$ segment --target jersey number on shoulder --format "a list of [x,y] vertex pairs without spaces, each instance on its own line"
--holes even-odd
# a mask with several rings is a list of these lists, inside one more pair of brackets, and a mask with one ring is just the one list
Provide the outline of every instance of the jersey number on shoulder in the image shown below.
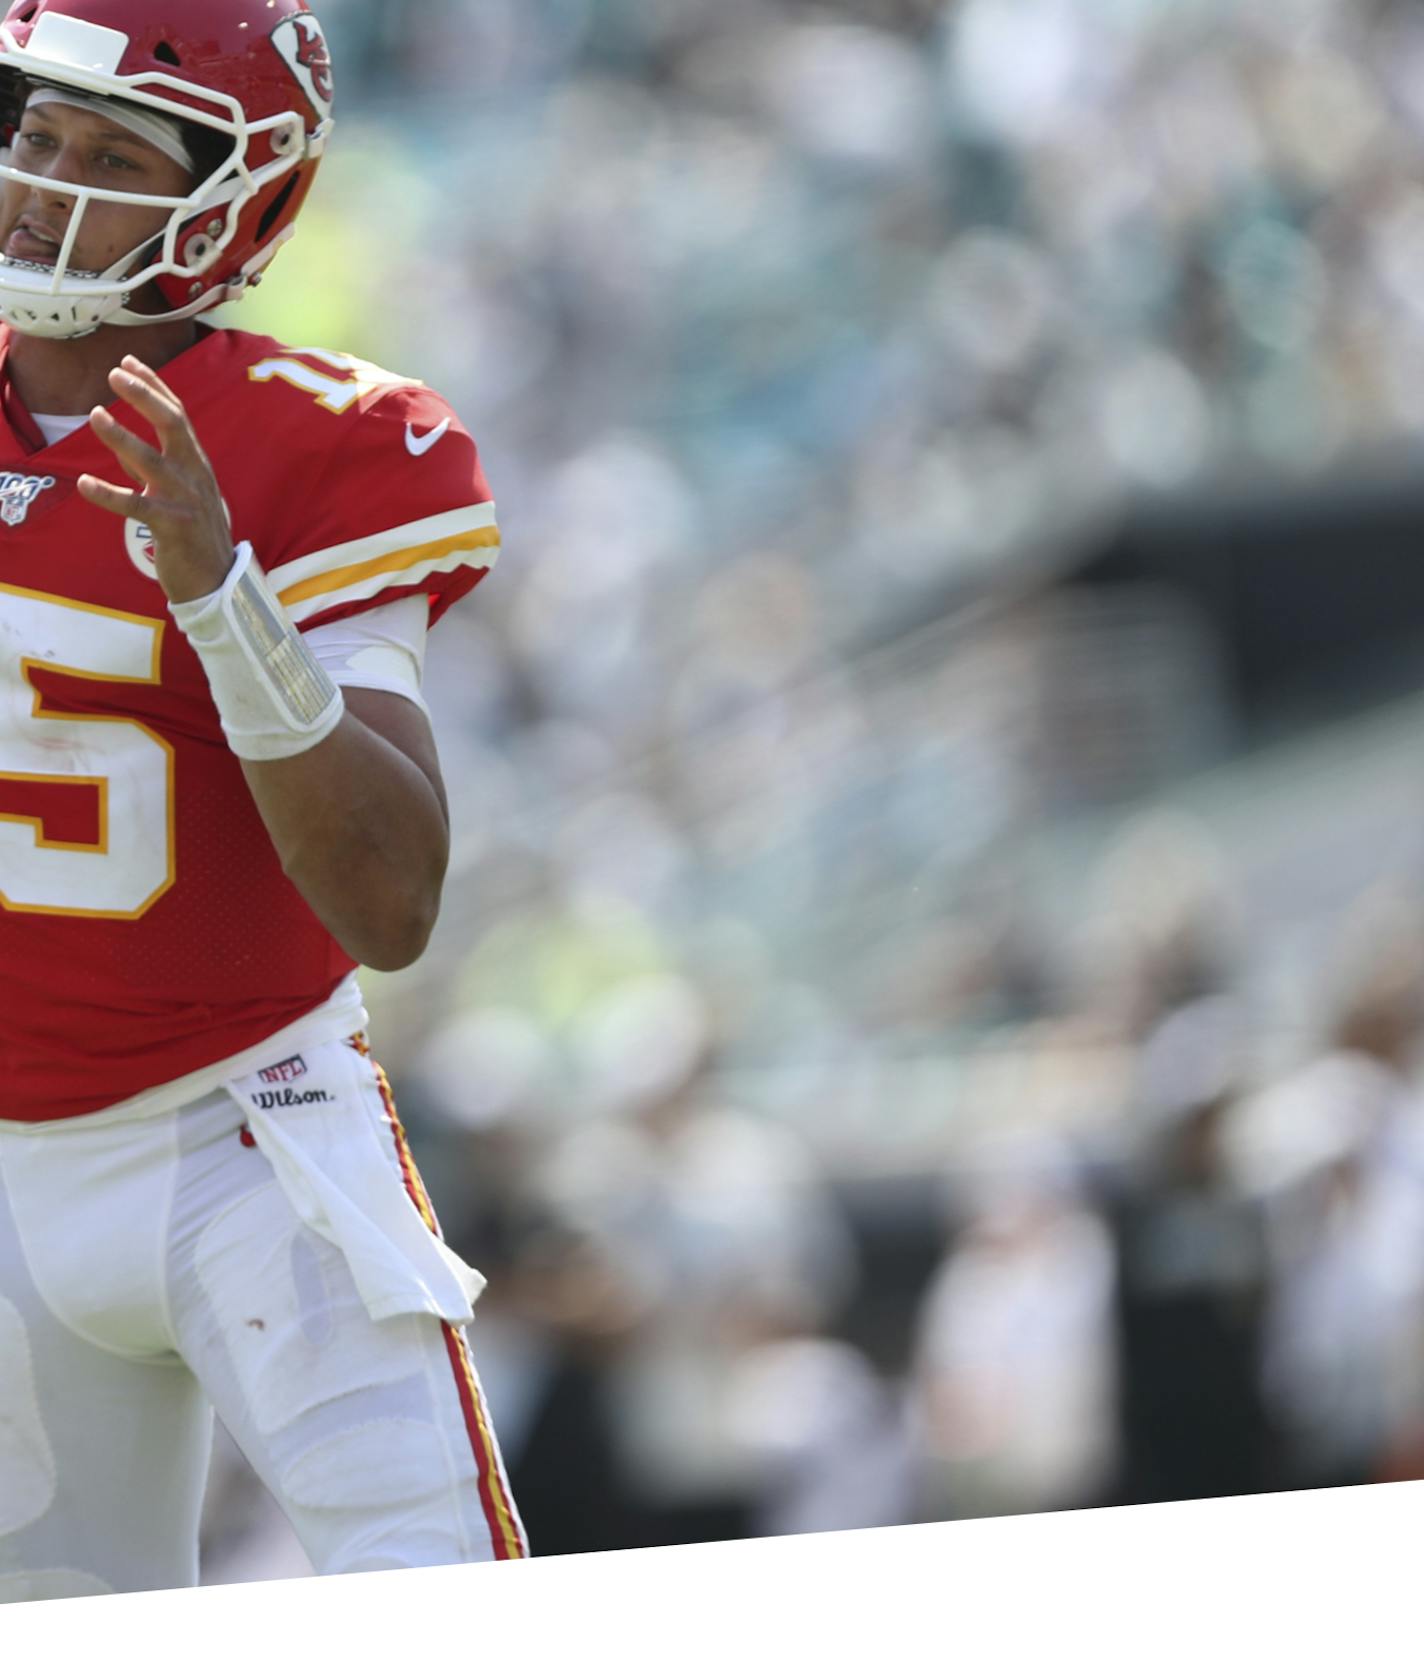
[[[252,366],[248,371],[250,381],[265,383],[281,380],[312,394],[320,408],[342,415],[365,394],[394,386],[419,386],[419,382],[384,370],[362,359],[320,349],[293,349],[296,354],[270,358]],[[325,373],[302,360],[312,357],[340,374]]]
[[122,919],[140,918],[174,882],[173,752],[167,743],[138,721],[118,716],[74,715],[50,710],[30,677],[39,669],[82,681],[153,685],[159,683],[163,623],[0,584],[0,908],[16,912]]

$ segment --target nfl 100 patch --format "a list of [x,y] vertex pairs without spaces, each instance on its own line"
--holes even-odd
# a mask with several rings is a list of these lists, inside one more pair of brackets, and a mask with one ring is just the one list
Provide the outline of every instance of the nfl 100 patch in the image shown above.
[[6,472],[0,474],[0,520],[8,527],[18,527],[25,522],[32,508],[45,491],[52,489],[57,483],[55,477]]

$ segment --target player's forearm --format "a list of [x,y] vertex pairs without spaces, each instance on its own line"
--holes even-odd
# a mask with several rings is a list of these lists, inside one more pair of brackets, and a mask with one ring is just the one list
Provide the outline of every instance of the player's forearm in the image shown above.
[[403,969],[422,955],[436,920],[449,852],[448,828],[442,803],[426,774],[398,749],[348,712],[334,732],[318,746],[295,757],[273,762],[243,761],[244,773],[285,872],[323,924],[352,959],[378,970]]

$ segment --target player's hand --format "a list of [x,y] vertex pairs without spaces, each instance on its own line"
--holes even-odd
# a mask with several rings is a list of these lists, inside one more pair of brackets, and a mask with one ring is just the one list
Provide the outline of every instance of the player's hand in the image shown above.
[[217,481],[179,398],[153,370],[136,357],[127,356],[108,378],[115,393],[151,426],[158,442],[157,449],[133,433],[104,408],[94,409],[89,424],[140,489],[127,489],[85,474],[77,484],[86,501],[118,516],[145,524],[153,534],[158,578],[171,602],[202,599],[221,587],[234,561],[232,534]]

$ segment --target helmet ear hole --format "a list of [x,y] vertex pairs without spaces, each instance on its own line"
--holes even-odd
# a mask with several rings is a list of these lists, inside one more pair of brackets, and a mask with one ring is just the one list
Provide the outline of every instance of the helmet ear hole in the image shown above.
[[181,57],[173,46],[167,41],[163,41],[155,49],[153,54],[156,59],[176,68],[181,67]]
[[282,189],[262,215],[258,226],[256,241],[260,244],[264,242],[274,225],[278,223],[299,182],[299,174],[293,173],[288,178]]
[[32,3],[19,10],[16,15],[16,22],[27,23],[33,19],[38,9],[38,0],[32,0]]

